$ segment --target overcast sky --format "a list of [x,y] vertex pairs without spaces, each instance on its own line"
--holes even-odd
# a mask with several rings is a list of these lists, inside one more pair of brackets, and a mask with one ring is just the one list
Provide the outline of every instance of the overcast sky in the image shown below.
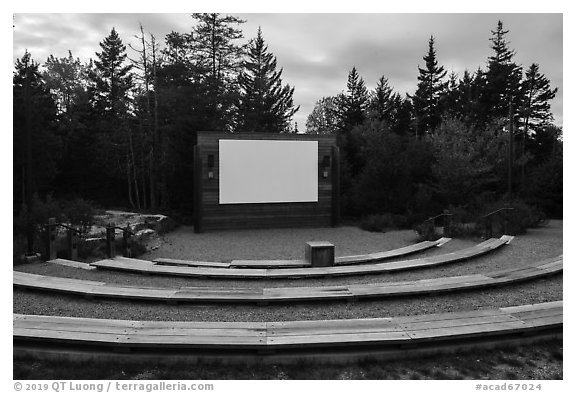
[[[489,39],[499,19],[503,21],[510,47],[516,51],[515,61],[526,69],[531,63],[539,64],[541,70],[559,90],[551,105],[556,124],[563,125],[562,54],[563,21],[562,14],[315,14],[233,14],[247,21],[241,26],[246,40],[255,37],[259,25],[269,49],[277,58],[279,67],[283,67],[283,82],[295,87],[294,102],[301,107],[294,118],[301,130],[305,130],[305,122],[316,101],[325,96],[333,96],[346,89],[347,76],[352,67],[356,67],[369,89],[373,89],[381,76],[387,77],[392,87],[401,94],[415,92],[419,65],[424,66],[423,56],[427,53],[429,36],[435,36],[438,63],[461,76],[466,69],[474,71],[479,67],[485,68],[488,56],[492,54]],[[139,23],[161,40],[171,31],[190,32],[193,21],[189,14],[98,14],[94,13],[74,14],[21,14],[14,14],[13,45],[13,62],[28,50],[36,61],[42,64],[50,54],[59,57],[67,56],[68,50],[83,60],[94,58],[100,43],[114,26],[125,44],[135,41],[134,35],[139,34]],[[130,50],[129,56],[136,57]]]

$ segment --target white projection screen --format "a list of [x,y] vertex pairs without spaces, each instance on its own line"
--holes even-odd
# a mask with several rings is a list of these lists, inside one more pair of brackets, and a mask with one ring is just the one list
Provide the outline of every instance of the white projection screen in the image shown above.
[[226,204],[271,203],[290,202],[318,202],[318,141],[255,140],[232,140],[220,139],[219,144],[219,204]]

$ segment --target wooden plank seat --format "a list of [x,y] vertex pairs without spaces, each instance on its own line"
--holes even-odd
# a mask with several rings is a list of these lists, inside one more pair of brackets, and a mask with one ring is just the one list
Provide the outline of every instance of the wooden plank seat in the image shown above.
[[293,268],[310,267],[311,265],[309,261],[303,260],[233,260],[230,264],[230,268],[278,268],[276,269],[285,268]]
[[559,301],[546,303],[482,310],[383,318],[330,320],[263,322],[189,322],[116,320],[13,314],[13,338],[15,344],[26,342],[41,342],[54,344],[96,345],[117,348],[180,349],[199,348],[203,349],[250,350],[276,350],[300,348],[305,349],[329,347],[389,346],[431,344],[457,344],[460,339],[493,339],[495,335],[507,339],[513,334],[525,334],[547,329],[561,332],[563,324],[563,302]]
[[510,242],[513,237],[503,236],[499,239],[490,239],[475,246],[454,252],[430,257],[392,262],[361,265],[353,265],[309,268],[226,269],[203,267],[173,266],[161,266],[148,261],[130,260],[124,258],[108,259],[94,262],[90,265],[103,269],[117,270],[137,273],[171,275],[195,277],[239,278],[265,278],[270,279],[293,278],[303,278],[387,273],[388,272],[430,267],[457,262],[480,256],[493,251]]
[[[311,265],[308,261],[304,260],[234,260],[230,262],[211,262],[184,260],[164,258],[157,258],[152,261],[158,264],[165,265],[204,267],[243,268],[291,268],[310,267]],[[434,247],[440,247],[452,239],[449,238],[442,238],[436,241],[425,241],[412,245],[383,252],[361,255],[336,257],[334,265],[345,265],[365,263],[369,263],[405,256],[430,249]]]
[[252,302],[259,303],[334,300],[354,300],[373,297],[407,296],[477,289],[509,284],[543,277],[563,272],[563,255],[511,269],[478,274],[408,281],[312,287],[248,288],[205,287],[160,288],[156,287],[122,286],[100,282],[38,275],[15,271],[13,273],[13,287],[42,290],[95,297],[137,299],[152,301],[183,302]]
[[346,265],[376,262],[388,259],[402,257],[424,251],[434,247],[440,247],[452,239],[444,237],[434,241],[425,241],[412,245],[387,251],[361,255],[336,257],[334,264],[337,265]]
[[200,261],[182,260],[178,259],[162,258],[157,258],[151,261],[159,265],[183,266],[200,267],[228,268],[232,264],[229,262],[218,262]]

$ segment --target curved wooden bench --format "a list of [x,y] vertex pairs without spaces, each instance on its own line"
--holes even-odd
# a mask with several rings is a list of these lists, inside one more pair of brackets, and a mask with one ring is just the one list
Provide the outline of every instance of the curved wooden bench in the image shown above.
[[[305,260],[234,260],[230,262],[212,262],[187,260],[164,258],[157,258],[151,261],[159,265],[202,267],[237,268],[290,268],[309,267],[310,263]],[[400,248],[376,253],[362,255],[335,257],[335,265],[345,265],[366,263],[370,263],[409,255],[424,251],[434,247],[440,247],[452,239],[449,238],[442,238],[436,241],[426,241]]]
[[563,266],[563,255],[512,269],[472,275],[395,282],[313,287],[257,288],[190,287],[174,288],[157,288],[125,286],[118,286],[101,282],[44,276],[13,271],[13,287],[25,288],[96,297],[145,300],[150,301],[183,302],[254,302],[258,303],[333,300],[353,300],[369,298],[416,295],[475,289],[504,285],[543,277],[562,272]]
[[499,239],[491,239],[469,248],[446,254],[424,258],[392,262],[362,265],[339,266],[316,268],[249,269],[230,269],[176,266],[159,266],[149,261],[121,258],[103,260],[90,264],[98,268],[145,274],[156,274],[195,277],[242,278],[265,278],[269,279],[290,278],[302,278],[386,273],[396,271],[436,266],[461,261],[480,256],[495,250],[508,243],[514,238],[510,236],[503,236]]
[[[335,266],[349,265],[367,263],[372,263],[389,259],[406,256],[427,250],[434,247],[440,247],[450,241],[450,238],[442,238],[435,241],[425,241],[404,247],[386,251],[368,254],[336,257],[334,263]],[[235,268],[287,268],[310,267],[310,263],[305,260],[233,260],[228,267]]]
[[509,340],[510,336],[532,334],[543,331],[561,331],[563,324],[563,301],[494,309],[385,318],[361,319],[267,322],[181,322],[114,320],[13,314],[13,338],[15,346],[24,343],[35,343],[106,347],[118,350],[145,349],[161,352],[166,349],[199,349],[198,356],[209,350],[220,350],[230,354],[236,351],[257,351],[260,355],[276,351],[301,349],[305,350],[333,348],[383,348],[401,345],[415,346],[456,344],[462,340],[504,338]]

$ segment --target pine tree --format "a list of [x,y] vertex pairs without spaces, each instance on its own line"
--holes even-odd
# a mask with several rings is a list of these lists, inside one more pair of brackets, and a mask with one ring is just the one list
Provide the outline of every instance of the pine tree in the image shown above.
[[414,120],[413,116],[414,110],[411,101],[408,97],[402,98],[399,93],[395,93],[392,98],[392,109],[393,117],[391,129],[396,134],[405,136],[413,134],[414,124]]
[[235,43],[243,37],[242,31],[236,27],[246,21],[233,16],[222,16],[216,13],[196,13],[192,15],[197,24],[189,36],[190,40],[191,56],[193,61],[194,73],[207,90],[205,111],[204,115],[207,120],[206,129],[221,130],[231,130],[233,121],[233,110],[239,94],[236,84],[245,47],[246,46]]
[[339,121],[341,133],[345,135],[349,133],[353,127],[362,123],[366,118],[366,111],[368,106],[369,98],[368,92],[364,81],[359,75],[355,67],[353,67],[348,76],[347,87],[346,93],[338,96],[337,109],[337,114]]
[[491,48],[494,52],[488,59],[488,68],[485,74],[486,84],[482,92],[480,113],[482,122],[486,124],[493,119],[508,117],[509,105],[512,103],[515,112],[520,104],[520,94],[521,68],[512,61],[516,51],[509,49],[509,42],[504,39],[509,30],[504,30],[502,21],[498,21],[497,27],[496,31],[492,31]]
[[126,48],[114,27],[110,33],[100,44],[102,51],[96,53],[98,60],[94,61],[95,67],[91,74],[93,84],[90,89],[96,123],[92,127],[96,135],[99,164],[101,170],[106,171],[125,181],[129,203],[134,208],[141,208],[141,191],[143,187],[140,180],[142,167],[131,122],[132,102],[130,92],[133,87],[132,65],[125,64],[127,59]]
[[125,46],[114,28],[113,28],[110,33],[100,44],[102,51],[96,53],[98,60],[94,61],[96,71],[92,73],[91,77],[94,83],[92,90],[95,109],[103,112],[114,118],[118,118],[123,116],[129,111],[129,100],[128,93],[133,85],[132,77],[131,73],[132,65],[125,65],[127,57]]
[[540,73],[539,64],[533,64],[525,71],[525,78],[522,82],[521,86],[522,98],[521,115],[523,119],[524,131],[528,133],[544,125],[549,123],[554,119],[550,107],[550,101],[555,98],[558,88],[551,89],[550,80]]
[[86,98],[88,72],[90,68],[90,64],[82,64],[79,58],[74,58],[70,50],[68,57],[57,58],[52,55],[49,56],[44,65],[44,70],[42,76],[46,83],[46,86],[54,96],[56,100],[60,114],[67,114],[69,118],[75,106]]
[[358,142],[352,132],[355,127],[362,124],[367,119],[367,111],[369,100],[368,92],[363,79],[359,75],[354,66],[348,75],[347,88],[346,93],[337,96],[336,105],[336,114],[338,121],[338,138],[345,163],[342,167],[343,170],[342,181],[343,188],[347,186],[347,176],[351,179],[357,175],[363,166],[363,160],[360,154],[360,147]]
[[83,63],[70,52],[67,57],[57,58],[50,54],[44,66],[43,77],[58,106],[58,122],[57,131],[62,142],[61,157],[58,161],[57,175],[52,182],[57,189],[64,194],[78,194],[83,197],[90,197],[89,191],[102,185],[97,173],[93,172],[94,163],[97,159],[97,152],[95,148],[95,136],[92,128],[95,118],[88,91],[88,87],[90,83],[89,74],[93,66],[92,60],[88,63]]
[[32,58],[30,53],[26,52],[22,57],[16,61],[13,77],[13,198],[15,210],[14,216],[20,207],[25,220],[23,229],[26,233],[28,252],[32,252],[34,244],[34,224],[30,213],[33,209],[34,201],[33,195],[37,192],[46,193],[46,187],[56,172],[56,162],[60,156],[59,141],[54,132],[57,115],[57,107],[39,71],[39,66]]
[[522,117],[522,136],[520,144],[521,184],[523,189],[525,185],[525,167],[528,162],[529,158],[526,151],[527,140],[534,137],[536,133],[547,129],[546,125],[550,124],[553,118],[550,108],[550,102],[555,96],[558,90],[557,88],[552,89],[550,85],[550,80],[540,73],[539,66],[533,63],[525,72],[525,78],[521,83],[522,100],[520,114]]
[[484,84],[483,74],[480,68],[477,72],[471,73],[466,69],[462,78],[456,82],[451,81],[446,98],[443,103],[445,116],[449,118],[460,120],[465,125],[468,130],[476,126],[478,121],[478,110],[480,93]]
[[455,72],[451,72],[448,77],[448,81],[446,87],[446,89],[440,99],[442,103],[443,112],[442,115],[448,118],[458,118],[458,113],[457,109],[458,105],[459,93],[458,86],[459,88],[459,82],[457,74]]
[[247,54],[247,58],[243,63],[243,68],[238,79],[238,83],[241,90],[240,101],[238,108],[238,120],[237,131],[244,132],[289,132],[291,118],[300,107],[294,107],[293,100],[294,88],[288,85],[282,86],[282,69],[278,70],[276,58],[269,52],[262,35],[260,27],[256,38],[249,42]]
[[417,134],[422,135],[433,132],[441,121],[442,109],[440,106],[440,98],[446,89],[447,83],[443,81],[447,72],[442,66],[438,66],[434,45],[435,41],[433,36],[431,36],[428,43],[428,53],[423,58],[425,62],[425,68],[418,67],[419,73],[417,90],[412,98],[417,122]]
[[389,86],[388,79],[383,76],[378,81],[377,85],[370,97],[369,105],[370,117],[371,117],[380,121],[385,121],[391,124],[393,117],[393,100],[394,96],[392,87]]

